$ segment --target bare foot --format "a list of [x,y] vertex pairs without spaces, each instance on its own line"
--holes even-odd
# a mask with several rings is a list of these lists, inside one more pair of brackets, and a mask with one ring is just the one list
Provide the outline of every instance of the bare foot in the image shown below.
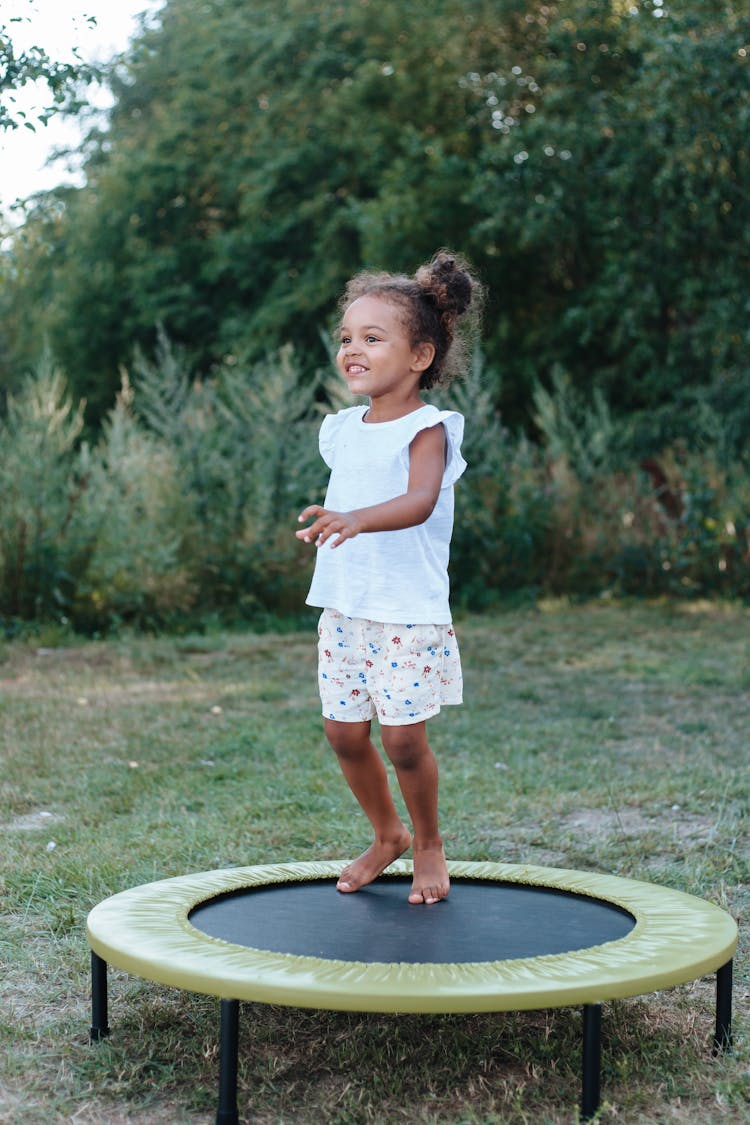
[[411,845],[411,835],[405,827],[398,839],[386,841],[376,841],[370,847],[343,870],[337,883],[337,889],[344,893],[351,893],[372,882],[393,862],[403,854]]
[[408,900],[411,904],[433,904],[447,897],[450,887],[449,877],[442,844],[429,847],[414,849],[414,875],[412,887]]

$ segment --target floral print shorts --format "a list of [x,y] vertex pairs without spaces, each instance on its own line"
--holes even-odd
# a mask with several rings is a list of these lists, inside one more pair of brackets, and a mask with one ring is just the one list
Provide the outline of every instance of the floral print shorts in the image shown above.
[[459,651],[452,625],[390,624],[348,617],[333,609],[324,609],[319,621],[318,674],[323,716],[330,719],[345,722],[368,721],[377,716],[381,724],[398,726],[418,723],[438,713],[443,705],[462,703],[462,675]]

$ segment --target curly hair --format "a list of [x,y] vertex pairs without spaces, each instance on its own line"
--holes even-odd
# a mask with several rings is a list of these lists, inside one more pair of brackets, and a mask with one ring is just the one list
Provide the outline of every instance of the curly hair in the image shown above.
[[435,348],[434,360],[421,376],[420,389],[428,389],[439,384],[446,384],[464,373],[468,349],[478,329],[483,298],[483,288],[466,261],[449,250],[442,249],[427,263],[419,267],[413,276],[373,271],[364,271],[354,276],[347,285],[339,305],[342,315],[352,302],[363,296],[378,296],[394,304],[401,312],[412,346],[429,341]]

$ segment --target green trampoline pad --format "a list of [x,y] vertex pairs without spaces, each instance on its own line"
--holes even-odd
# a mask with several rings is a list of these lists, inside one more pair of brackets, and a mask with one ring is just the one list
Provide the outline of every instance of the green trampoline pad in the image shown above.
[[[178,988],[233,999],[324,1009],[387,1012],[449,1013],[533,1009],[599,1002],[649,993],[707,975],[730,961],[737,946],[737,925],[728,913],[704,900],[654,884],[589,872],[509,864],[449,862],[453,891],[446,903],[416,907],[407,905],[408,881],[403,883],[403,902],[391,883],[408,880],[412,863],[398,860],[369,892],[341,896],[334,887],[345,861],[325,861],[222,869],[157,881],[113,895],[91,910],[87,925],[88,944],[102,960],[138,976]],[[349,908],[373,911],[373,927],[361,922],[363,938],[347,945],[347,957],[335,956],[336,941],[323,954],[306,952],[304,896],[285,895],[278,942],[268,924],[259,928],[261,946],[241,942],[242,920],[235,924],[231,941],[203,929],[206,904],[238,902],[251,913],[256,904],[252,891],[331,881],[324,930],[346,932]],[[384,961],[375,925],[381,912],[391,912],[382,922],[404,927],[406,946],[390,945]],[[579,916],[585,909],[595,922],[597,914],[611,914],[610,938],[588,944]],[[502,913],[508,890],[525,888],[549,892],[536,897],[533,917],[521,896],[513,918]],[[462,935],[452,960],[441,959],[440,942],[428,940],[450,923]],[[527,954],[546,924],[557,952]],[[257,912],[265,916],[274,897],[257,895]],[[462,887],[471,887],[470,908],[461,913]],[[496,916],[497,949],[510,948],[512,956],[498,956],[492,951]],[[287,952],[292,931],[299,952]],[[569,925],[576,935],[558,930]],[[413,960],[416,942],[421,959]],[[546,899],[552,913],[545,919]]]

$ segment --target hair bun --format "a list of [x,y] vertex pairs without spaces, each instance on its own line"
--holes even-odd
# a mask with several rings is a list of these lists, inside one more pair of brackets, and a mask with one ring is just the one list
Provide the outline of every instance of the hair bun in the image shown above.
[[420,267],[415,276],[417,282],[427,295],[431,296],[440,310],[456,316],[461,316],[469,309],[476,294],[477,285],[466,266],[458,256],[447,250],[439,250],[430,262]]

